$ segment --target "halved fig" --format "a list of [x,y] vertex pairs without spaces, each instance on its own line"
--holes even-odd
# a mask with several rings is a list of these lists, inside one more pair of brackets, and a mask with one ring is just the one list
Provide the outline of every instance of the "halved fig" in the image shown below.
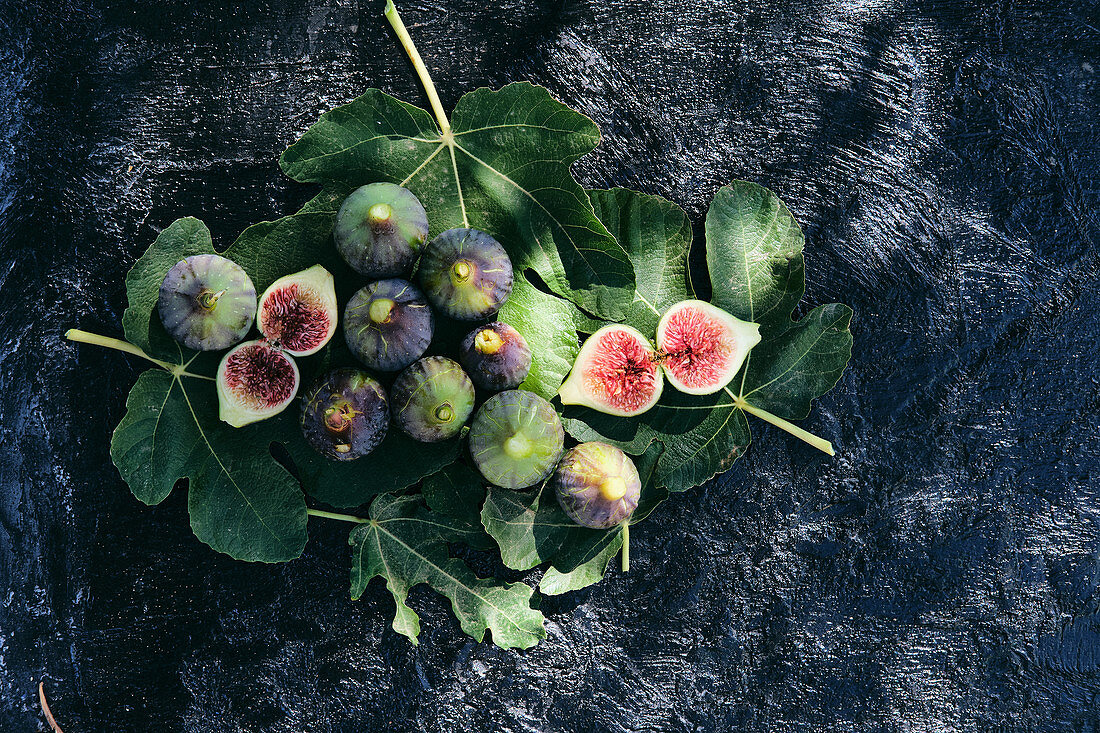
[[256,290],[249,276],[239,265],[224,257],[213,254],[192,255],[179,261],[168,271],[159,289],[158,308],[160,317],[167,332],[186,347],[195,350],[219,350],[227,348],[243,339],[248,332],[256,312]]
[[759,324],[743,321],[709,303],[697,300],[685,300],[674,305],[662,316],[657,329],[657,344],[662,366],[669,380],[676,389],[689,394],[702,395],[715,393],[725,387],[739,371],[749,352],[760,340]]
[[663,379],[656,355],[649,342],[642,333],[631,327],[619,324],[613,324],[599,329],[585,341],[569,375],[560,389],[559,395],[563,404],[585,406],[604,413],[621,416],[634,416],[647,411],[659,400],[663,387]]
[[300,378],[298,369],[292,358],[285,352],[263,340],[257,340],[243,343],[226,353],[218,368],[216,382],[219,404],[219,415],[222,420],[234,427],[240,427],[278,414],[292,401],[298,390]]
[[316,265],[305,270],[280,278],[270,285],[261,297],[257,314],[257,325],[261,333],[276,346],[295,356],[306,356],[317,352],[329,341],[336,329],[338,314],[333,277],[322,265]]

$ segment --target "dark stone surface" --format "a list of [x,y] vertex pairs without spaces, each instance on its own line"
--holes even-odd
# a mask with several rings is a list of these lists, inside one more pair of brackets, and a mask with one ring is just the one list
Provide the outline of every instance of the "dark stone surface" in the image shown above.
[[840,299],[855,308],[855,357],[837,390],[818,403],[805,425],[839,446],[833,460],[759,423],[750,453],[720,480],[671,500],[634,534],[634,570],[585,591],[544,601],[550,638],[529,653],[505,651],[464,638],[441,599],[422,589],[412,595],[426,630],[415,648],[389,629],[393,602],[376,582],[358,604],[347,600],[346,528],[317,522],[304,558],[276,568],[235,563],[210,551],[190,535],[182,491],[152,510],[133,499],[108,460],[108,441],[140,363],[59,337],[69,325],[120,335],[124,273],[160,229],[181,214],[201,216],[224,247],[246,224],[292,212],[311,192],[282,178],[275,157],[322,112],[374,85],[423,104],[415,79],[380,15],[382,0],[277,0],[175,3],[0,0],[0,601],[0,729],[45,730],[33,691],[43,678],[64,731],[652,731],[1097,730],[1100,708],[1100,385],[1099,376],[1100,7],[1090,2],[708,1],[405,2],[402,9],[449,107],[467,89],[529,78],[593,117],[604,130],[604,145],[577,168],[588,186],[624,185],[670,197],[698,219],[717,187],[735,176],[764,183],[785,199],[807,230],[808,305]]

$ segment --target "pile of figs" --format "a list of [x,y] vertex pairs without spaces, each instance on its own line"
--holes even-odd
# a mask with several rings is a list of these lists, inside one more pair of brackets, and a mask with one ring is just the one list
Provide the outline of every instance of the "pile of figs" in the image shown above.
[[[640,479],[631,458],[614,446],[591,441],[565,450],[563,425],[554,407],[542,397],[518,388],[532,368],[532,350],[514,326],[492,319],[511,294],[514,268],[504,248],[490,234],[470,228],[448,229],[429,241],[428,214],[413,192],[392,183],[372,183],[351,192],[338,211],[333,232],[334,245],[350,267],[369,281],[349,299],[342,313],[346,346],[363,367],[340,367],[327,372],[306,389],[301,399],[300,428],[307,443],[330,460],[351,461],[377,450],[392,425],[421,443],[458,438],[469,422],[469,458],[489,483],[518,491],[549,481],[564,511],[576,524],[605,529],[628,521],[640,498]],[[187,348],[208,351],[228,349],[215,377],[221,419],[237,428],[282,412],[297,395],[300,377],[294,358],[317,353],[335,334],[339,316],[333,276],[320,265],[278,279],[257,299],[253,283],[241,266],[219,255],[205,254],[185,258],[172,267],[161,284],[158,307],[165,330]],[[707,394],[720,390],[734,377],[759,335],[758,329],[703,301],[683,301],[666,311],[657,329],[656,348],[638,330],[617,323],[598,330],[585,343],[560,392],[561,401],[623,416],[638,415],[658,403],[665,378],[684,393]],[[439,317],[476,324],[460,343],[455,359],[428,354]],[[244,343],[254,321],[261,337]]]

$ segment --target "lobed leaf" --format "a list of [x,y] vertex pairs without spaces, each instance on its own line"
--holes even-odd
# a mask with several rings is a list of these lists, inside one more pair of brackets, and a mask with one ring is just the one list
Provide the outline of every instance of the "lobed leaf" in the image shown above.
[[409,589],[424,582],[448,598],[463,631],[480,642],[490,629],[494,644],[506,648],[529,648],[545,637],[544,616],[530,606],[533,589],[526,585],[479,578],[461,561],[448,556],[447,541],[455,529],[446,516],[429,511],[420,505],[418,497],[383,494],[375,499],[370,510],[370,521],[356,527],[348,538],[352,548],[351,593],[353,600],[361,597],[369,581],[376,577],[384,578],[397,607],[392,628],[416,642],[419,631],[419,617],[406,603]]
[[451,134],[443,136],[428,112],[373,89],[352,102],[324,114],[281,158],[282,169],[295,180],[353,187],[381,180],[395,182],[412,190],[430,213],[430,235],[455,227],[472,227],[491,233],[505,246],[517,271],[533,269],[552,290],[602,318],[623,319],[632,299],[635,277],[627,254],[594,214],[586,194],[569,173],[569,165],[599,144],[600,132],[591,120],[553,99],[546,89],[527,83],[511,83],[498,90],[482,88],[462,96],[453,113]]

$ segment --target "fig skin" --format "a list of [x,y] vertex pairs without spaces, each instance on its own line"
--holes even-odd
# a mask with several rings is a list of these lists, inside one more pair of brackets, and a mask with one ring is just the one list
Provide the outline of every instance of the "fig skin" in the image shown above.
[[628,520],[637,507],[640,497],[641,482],[633,461],[619,448],[600,442],[586,442],[573,448],[565,454],[551,481],[560,506],[575,523],[592,529],[606,529],[617,526]]
[[510,295],[513,284],[513,272],[512,263],[502,245],[489,234],[473,229],[451,229],[441,233],[428,244],[421,259],[419,270],[420,283],[432,306],[442,313],[457,320],[471,321],[484,319],[497,312]]
[[408,435],[419,442],[437,442],[457,436],[472,414],[475,400],[474,385],[458,363],[446,357],[434,356],[420,359],[404,370],[396,379],[391,389],[395,423]]
[[663,378],[657,355],[641,332],[631,327],[620,324],[612,324],[598,330],[584,342],[570,373],[558,392],[563,405],[582,405],[607,414],[626,417],[644,413],[657,403],[663,391]]
[[245,270],[229,259],[213,254],[199,254],[180,260],[169,270],[161,284],[158,299],[158,309],[161,320],[167,332],[186,347],[193,350],[208,351],[225,349],[239,342],[247,335],[256,312],[256,289]]
[[275,345],[294,356],[306,356],[317,352],[327,344],[337,328],[338,311],[333,276],[320,264],[280,278],[268,287],[260,298],[256,318],[258,330]]
[[426,211],[416,196],[406,188],[390,183],[373,183],[358,188],[346,198],[337,213],[333,236],[337,249],[350,266],[358,273],[372,279],[405,276],[410,272],[427,238],[429,229]]
[[368,367],[382,371],[397,371],[406,367],[422,356],[430,344],[434,331],[434,317],[422,292],[406,280],[391,278],[370,283],[354,294],[345,307],[344,316],[344,333],[349,348],[358,359]]
[[662,317],[657,328],[656,341],[663,371],[674,388],[687,394],[700,395],[712,394],[721,390],[736,376],[750,351],[761,339],[758,324],[740,320],[727,312],[707,302],[698,300],[685,300],[671,306]]
[[300,426],[307,443],[325,457],[339,461],[351,461],[371,453],[383,440],[388,430],[390,411],[387,397],[380,383],[364,371],[352,368],[334,369],[322,376],[305,392],[301,403]]
[[459,360],[475,384],[484,390],[497,391],[516,388],[526,379],[532,364],[531,350],[523,336],[511,325],[498,321],[478,327],[467,334],[460,347]]
[[472,460],[485,479],[498,486],[510,489],[523,489],[538,483],[550,475],[560,458],[564,442],[564,433],[560,419],[550,403],[534,393],[520,390],[508,390],[496,394],[482,405],[472,422],[469,437],[469,449]]
[[233,427],[241,427],[273,416],[283,411],[296,395],[300,380],[299,371],[292,357],[263,339],[242,343],[225,354],[217,370],[216,385],[219,402],[219,418]]

